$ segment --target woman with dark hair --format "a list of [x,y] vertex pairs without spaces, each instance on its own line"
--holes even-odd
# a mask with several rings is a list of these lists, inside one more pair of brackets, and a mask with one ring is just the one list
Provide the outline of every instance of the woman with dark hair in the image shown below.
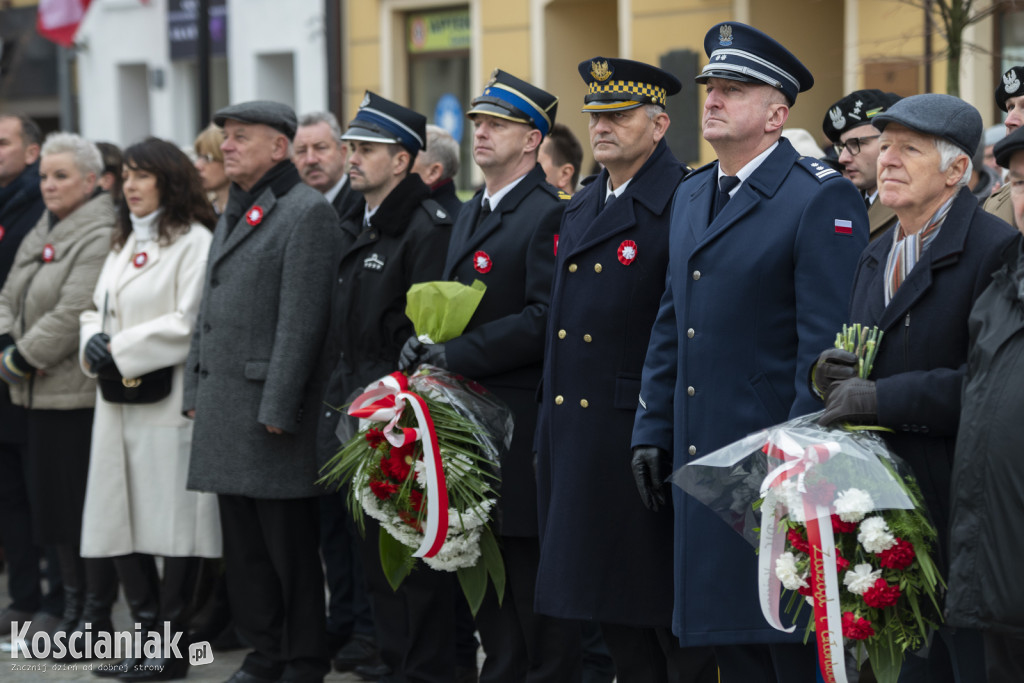
[[[82,529],[82,556],[113,557],[134,619],[147,631],[186,634],[202,557],[220,557],[221,541],[216,496],[185,490],[193,424],[181,414],[184,366],[197,317],[215,214],[205,196],[198,174],[186,155],[171,143],[151,137],[124,150],[122,201],[110,251],[92,296],[96,309],[81,314],[81,364],[87,374],[100,377]],[[184,677],[188,670],[187,641],[177,641],[182,657],[130,659],[96,673],[131,680],[167,680]],[[158,579],[153,557],[163,556],[163,577]]]

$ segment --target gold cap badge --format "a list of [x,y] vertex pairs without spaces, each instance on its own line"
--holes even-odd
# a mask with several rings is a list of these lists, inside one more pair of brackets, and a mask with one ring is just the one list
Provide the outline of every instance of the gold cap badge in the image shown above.
[[611,77],[612,71],[609,69],[607,61],[601,61],[595,60],[591,62],[591,68],[590,73],[592,77],[599,81],[604,81]]

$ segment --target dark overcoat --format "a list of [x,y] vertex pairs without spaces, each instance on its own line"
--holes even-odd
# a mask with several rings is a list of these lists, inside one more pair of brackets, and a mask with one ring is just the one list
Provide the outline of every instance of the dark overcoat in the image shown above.
[[[657,446],[673,453],[675,469],[760,429],[821,408],[807,388],[808,371],[822,349],[831,344],[846,318],[849,293],[858,257],[869,237],[865,205],[852,183],[814,159],[800,158],[787,140],[783,138],[709,225],[717,177],[717,162],[692,174],[677,189],[672,209],[667,286],[650,339],[632,444]],[[673,486],[675,582],[673,628],[683,646],[802,641],[802,630],[789,635],[769,627],[761,612],[757,595],[757,558],[752,546],[700,502]]]
[[880,345],[871,378],[876,381],[879,425],[894,429],[894,433],[882,433],[889,447],[909,464],[916,477],[939,534],[939,567],[945,574],[951,479],[969,340],[968,318],[973,304],[990,283],[992,274],[1000,267],[1000,252],[1017,233],[1003,221],[981,209],[968,188],[961,188],[937,236],[908,275],[887,307],[884,303],[884,282],[886,261],[893,242],[892,229],[870,245],[860,258],[850,305],[850,321],[881,328],[885,334]]
[[[316,373],[328,324],[331,289],[340,241],[336,213],[321,193],[300,182],[278,197],[268,186],[230,229],[223,214],[215,229],[209,256],[200,311],[186,367],[183,410],[196,409],[188,485],[189,489],[260,498],[301,498],[324,493],[314,483],[317,478],[315,436],[323,383]],[[263,217],[249,224],[250,207],[260,207]],[[284,434],[269,434],[264,425],[280,427]]]
[[1024,441],[1024,382],[1020,381],[1024,373],[1024,253],[1020,237],[1003,251],[1005,263],[976,302],[969,319],[970,345],[952,480],[952,501],[950,527],[950,565],[945,617],[952,626],[996,631],[1019,639],[1024,637],[1024,585],[1020,580],[1019,547],[1015,539],[1024,538],[1024,507],[1021,503],[1021,493],[1024,489],[1024,459],[1021,455],[1021,445]]
[[358,207],[363,207],[362,194],[352,188],[350,180],[346,178],[345,183],[332,201],[331,204],[338,216],[339,220],[343,220]]
[[537,430],[537,471],[541,551],[535,598],[536,610],[550,616],[653,627],[670,627],[672,610],[672,510],[650,511],[641,502],[630,469],[630,442],[644,358],[662,292],[668,258],[669,222],[672,197],[686,170],[662,140],[620,196],[604,207],[608,174],[606,169],[573,198],[562,219],[545,347],[543,391]]
[[499,203],[492,213],[477,226],[482,200],[482,190],[462,208],[453,230],[444,270],[444,278],[468,284],[480,279],[488,288],[463,334],[445,343],[448,368],[481,383],[509,405],[515,420],[512,444],[501,460],[502,479],[498,518],[502,536],[537,537],[537,500],[532,448],[537,416],[536,394],[540,381],[554,260],[555,237],[568,197],[546,183],[542,167],[538,163]]
[[329,380],[321,412],[318,441],[322,460],[333,456],[342,445],[335,434],[341,414],[336,408],[343,408],[353,393],[380,378],[397,370],[398,357],[403,344],[413,333],[413,326],[405,312],[407,291],[412,284],[440,279],[450,233],[451,217],[438,203],[429,198],[429,191],[418,175],[410,173],[383,201],[367,226],[362,225],[365,201],[361,198],[342,225],[343,248],[334,283],[331,307]]

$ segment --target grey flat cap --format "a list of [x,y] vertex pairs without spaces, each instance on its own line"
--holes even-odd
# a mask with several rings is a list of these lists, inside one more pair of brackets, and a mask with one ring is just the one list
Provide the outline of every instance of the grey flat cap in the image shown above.
[[220,110],[215,113],[213,120],[216,125],[223,127],[226,120],[230,119],[245,123],[263,124],[272,127],[287,136],[289,140],[293,140],[297,127],[297,118],[293,109],[287,105],[278,102],[262,100],[257,100],[231,105]]
[[968,157],[973,157],[981,140],[983,125],[982,117],[976,108],[959,98],[944,94],[922,94],[904,98],[873,118],[871,123],[882,132],[889,123],[896,123],[924,134],[932,135],[948,141],[963,150]]

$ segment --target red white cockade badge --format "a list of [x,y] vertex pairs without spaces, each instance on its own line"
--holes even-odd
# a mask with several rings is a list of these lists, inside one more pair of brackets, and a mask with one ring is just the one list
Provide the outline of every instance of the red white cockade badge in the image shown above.
[[263,220],[263,209],[259,206],[254,206],[246,213],[246,221],[251,226],[256,226]]
[[42,251],[41,257],[43,262],[48,263],[53,261],[55,257],[55,250],[52,244],[46,244]]
[[138,252],[133,258],[133,265],[137,268],[142,268],[146,264],[148,260],[148,256],[146,252]]
[[474,255],[473,260],[473,266],[476,271],[482,273],[488,273],[491,269],[493,264],[489,255],[485,252],[481,251],[477,251]]
[[2,240],[5,234],[5,230],[3,226],[1,224],[0,227],[0,240]]
[[637,258],[637,244],[631,240],[624,240],[619,246],[617,251],[618,259],[622,264],[628,266]]

